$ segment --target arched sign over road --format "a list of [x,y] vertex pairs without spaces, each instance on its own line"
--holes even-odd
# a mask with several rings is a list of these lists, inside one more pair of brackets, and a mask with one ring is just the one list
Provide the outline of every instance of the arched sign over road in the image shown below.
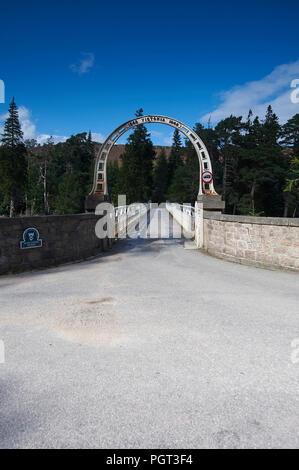
[[[157,115],[148,115],[146,116],[140,116],[126,122],[113,131],[108,137],[102,145],[97,156],[95,167],[93,187],[90,196],[102,196],[104,200],[108,198],[107,171],[107,162],[111,149],[118,139],[126,132],[139,125],[150,123],[164,124],[177,129],[187,137],[193,145],[197,154],[199,161],[199,175],[202,175],[204,171],[208,171],[212,174],[212,168],[210,158],[206,147],[201,139],[191,128],[179,121],[169,117]],[[217,194],[214,189],[213,180],[205,182],[199,177],[199,195],[206,194],[213,195]]]

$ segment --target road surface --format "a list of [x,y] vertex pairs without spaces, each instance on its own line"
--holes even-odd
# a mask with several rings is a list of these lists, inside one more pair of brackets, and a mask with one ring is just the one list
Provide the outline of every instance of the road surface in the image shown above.
[[52,269],[0,277],[0,336],[5,346],[5,363],[0,364],[0,448],[286,448],[298,446],[298,376],[299,369],[292,341],[299,337],[299,276],[294,273],[265,270],[234,264],[205,255],[180,239],[139,239],[119,241],[112,250],[88,261]]

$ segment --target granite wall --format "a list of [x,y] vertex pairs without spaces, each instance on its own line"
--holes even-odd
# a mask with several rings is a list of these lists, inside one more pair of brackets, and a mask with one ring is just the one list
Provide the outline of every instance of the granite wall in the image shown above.
[[[12,272],[19,272],[30,269],[36,268],[53,266],[68,262],[82,260],[95,255],[102,251],[107,250],[112,244],[112,240],[106,239],[102,240],[96,237],[95,232],[95,225],[100,216],[92,214],[77,214],[75,215],[58,215],[31,217],[6,218],[0,217],[0,274]],[[38,230],[40,239],[43,242],[41,247],[21,249],[20,243],[23,239],[23,232],[28,228],[34,228]]]
[[296,271],[299,271],[299,218],[289,218],[254,217],[246,216],[233,216],[203,211],[203,244],[202,248],[212,255],[238,262],[262,267],[279,268],[283,268]]

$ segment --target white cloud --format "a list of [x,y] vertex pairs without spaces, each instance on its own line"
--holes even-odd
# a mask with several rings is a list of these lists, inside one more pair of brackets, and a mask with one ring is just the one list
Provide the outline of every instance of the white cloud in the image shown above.
[[20,106],[18,110],[19,114],[19,118],[22,129],[24,135],[24,139],[37,139],[37,135],[36,126],[32,120],[30,111],[25,107],[24,106]]
[[[20,123],[24,136],[24,140],[31,139],[35,139],[39,145],[44,145],[51,136],[55,144],[61,142],[65,142],[69,138],[68,136],[58,135],[42,134],[37,131],[36,126],[32,118],[30,110],[24,106],[20,106],[18,109]],[[103,143],[105,140],[105,136],[100,133],[92,133],[92,141]],[[8,116],[8,111],[0,116],[0,137],[3,131],[3,125]]]
[[90,70],[93,66],[94,65],[95,57],[93,53],[84,53],[83,52],[82,57],[77,64],[71,64],[70,67],[73,72],[79,74],[77,75],[82,75],[89,72]]
[[200,120],[207,123],[210,117],[212,124],[232,114],[238,116],[247,116],[249,109],[252,109],[253,113],[262,118],[265,114],[268,105],[271,104],[275,113],[276,113],[282,123],[286,121],[295,114],[299,112],[299,104],[294,104],[291,100],[291,91],[292,93],[291,83],[293,79],[299,78],[299,60],[288,64],[283,64],[278,66],[268,75],[259,80],[245,83],[245,85],[237,86],[227,91],[222,92],[220,95],[222,103],[213,111],[202,116]]
[[105,140],[105,136],[104,138],[103,134],[99,133],[92,133],[92,140],[95,142],[103,143]]
[[[30,110],[23,106],[20,106],[18,109],[20,123],[24,136],[24,140],[31,139],[36,139],[39,144],[44,144],[51,136],[47,134],[41,134],[37,132],[35,123],[33,122]],[[54,135],[52,136],[54,143],[63,142],[69,137],[64,136]],[[6,120],[8,116],[7,112],[0,116],[0,122]],[[0,125],[0,135],[3,131],[3,125]]]
[[56,144],[60,142],[64,142],[69,138],[66,136],[52,135],[52,136],[48,134],[39,134],[36,139],[38,143],[38,144],[42,145],[45,144],[50,137],[53,141],[55,145]]
[[163,133],[162,132],[153,130],[150,127],[150,132],[151,136],[157,137],[159,138],[163,137]]
[[146,125],[146,127],[149,133],[154,144],[155,145],[163,145],[170,146],[172,145],[173,135],[173,131],[175,130],[169,131],[169,127],[161,124],[158,124],[158,128],[162,129],[160,130],[156,130],[157,124],[151,123]]
[[173,139],[173,135],[172,134],[170,135],[169,136],[164,138],[163,140],[163,144],[167,146],[171,146],[172,144]]

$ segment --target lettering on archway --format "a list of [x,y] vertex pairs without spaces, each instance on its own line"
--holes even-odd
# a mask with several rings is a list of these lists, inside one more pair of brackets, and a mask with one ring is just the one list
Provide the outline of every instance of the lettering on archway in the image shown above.
[[185,135],[191,142],[197,154],[199,162],[199,195],[206,194],[216,195],[217,194],[214,189],[213,180],[207,183],[202,180],[201,176],[204,171],[208,171],[212,173],[212,168],[210,158],[206,147],[200,137],[190,128],[188,126],[177,120],[169,117],[157,115],[147,115],[145,116],[140,116],[126,122],[113,131],[108,137],[102,145],[97,156],[95,166],[93,187],[90,196],[95,195],[102,196],[104,200],[108,198],[107,169],[107,163],[111,149],[120,137],[126,132],[139,125],[150,123],[157,123],[167,125],[177,129]]

